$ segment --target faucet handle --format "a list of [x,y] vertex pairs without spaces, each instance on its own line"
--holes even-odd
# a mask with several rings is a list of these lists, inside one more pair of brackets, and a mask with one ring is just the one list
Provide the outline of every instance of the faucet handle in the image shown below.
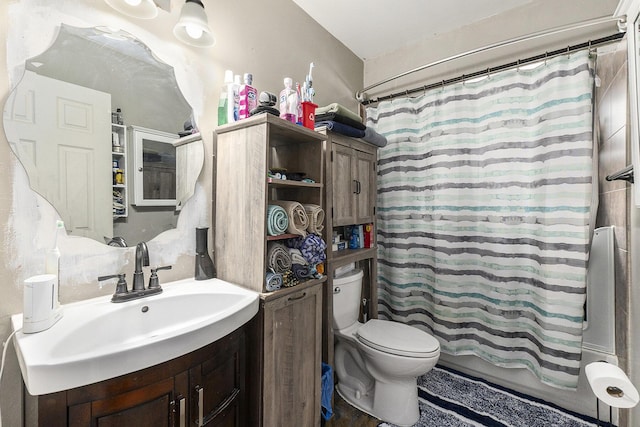
[[115,295],[125,294],[128,293],[127,284],[125,278],[127,274],[121,273],[117,274],[102,276],[98,277],[98,281],[103,281],[108,280],[114,278],[118,278],[118,281],[116,285]]
[[158,277],[157,272],[159,270],[169,270],[173,268],[170,264],[169,266],[165,266],[153,268],[151,268],[151,276],[150,274],[148,289],[159,288],[160,286]]

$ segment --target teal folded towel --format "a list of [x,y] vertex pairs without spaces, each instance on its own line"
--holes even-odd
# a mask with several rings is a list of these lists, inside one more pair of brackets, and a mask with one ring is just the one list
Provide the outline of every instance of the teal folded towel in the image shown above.
[[271,236],[275,236],[279,235],[284,234],[287,229],[289,224],[287,212],[281,206],[275,205],[269,205],[267,213],[267,234]]

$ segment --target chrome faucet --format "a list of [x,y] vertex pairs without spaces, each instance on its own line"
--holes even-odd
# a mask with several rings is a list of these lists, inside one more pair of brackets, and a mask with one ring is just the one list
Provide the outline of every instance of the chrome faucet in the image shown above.
[[132,291],[139,291],[144,290],[144,274],[142,270],[142,266],[149,266],[149,255],[147,246],[145,242],[141,242],[136,245],[135,260],[135,270],[133,276],[133,282]]
[[113,302],[122,302],[145,297],[146,296],[157,294],[162,292],[157,273],[158,270],[170,270],[171,266],[156,267],[151,269],[151,274],[149,282],[149,286],[145,289],[144,282],[144,274],[142,268],[149,265],[149,254],[147,246],[145,242],[141,242],[136,245],[135,260],[135,270],[133,276],[133,283],[131,291],[128,290],[125,278],[125,274],[116,274],[98,277],[98,281],[109,280],[109,279],[118,278],[118,282],[116,287],[116,291],[111,300]]

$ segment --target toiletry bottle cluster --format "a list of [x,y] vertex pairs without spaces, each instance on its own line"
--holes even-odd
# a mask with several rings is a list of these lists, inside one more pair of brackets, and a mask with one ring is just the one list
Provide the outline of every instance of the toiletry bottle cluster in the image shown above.
[[230,69],[225,72],[224,86],[221,90],[218,106],[218,125],[232,123],[249,117],[251,111],[257,107],[258,103],[258,99],[257,90],[252,86],[253,80],[253,76],[249,73],[245,73],[243,77],[244,82],[241,84],[240,75],[234,75]]
[[[232,70],[225,70],[224,85],[221,89],[218,106],[218,125],[222,125],[235,122],[249,117],[258,106],[258,92],[253,86],[253,75],[248,73],[244,74],[243,84],[240,80],[240,75],[234,75]],[[317,105],[313,104],[314,91],[313,86],[312,71],[315,63],[311,63],[303,85],[296,82],[294,88],[293,79],[289,77],[284,78],[284,88],[280,93],[278,100],[279,106],[279,116],[284,119],[313,129],[314,115]],[[261,94],[270,95],[266,91]]]
[[[303,125],[305,117],[309,114],[304,111],[309,105],[313,105],[313,98],[315,94],[313,87],[312,70],[315,63],[311,63],[309,69],[309,74],[305,77],[305,81],[302,86],[297,81],[294,90],[293,81],[289,76],[284,79],[284,88],[280,93],[279,99],[280,117],[291,122]],[[315,106],[310,113],[313,117],[315,110]]]

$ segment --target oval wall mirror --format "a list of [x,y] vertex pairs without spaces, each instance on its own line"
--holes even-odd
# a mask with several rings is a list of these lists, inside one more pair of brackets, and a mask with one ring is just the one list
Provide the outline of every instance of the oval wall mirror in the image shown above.
[[128,33],[102,28],[78,28],[62,24],[54,43],[43,53],[26,61],[24,75],[5,103],[3,118],[5,132],[10,145],[27,172],[31,188],[52,204],[64,222],[68,234],[86,237],[115,246],[131,246],[140,241],[148,241],[164,231],[176,227],[181,201],[174,203],[181,161],[176,161],[176,148],[172,142],[191,133],[192,110],[178,87],[173,68],[157,59],[148,47]]

